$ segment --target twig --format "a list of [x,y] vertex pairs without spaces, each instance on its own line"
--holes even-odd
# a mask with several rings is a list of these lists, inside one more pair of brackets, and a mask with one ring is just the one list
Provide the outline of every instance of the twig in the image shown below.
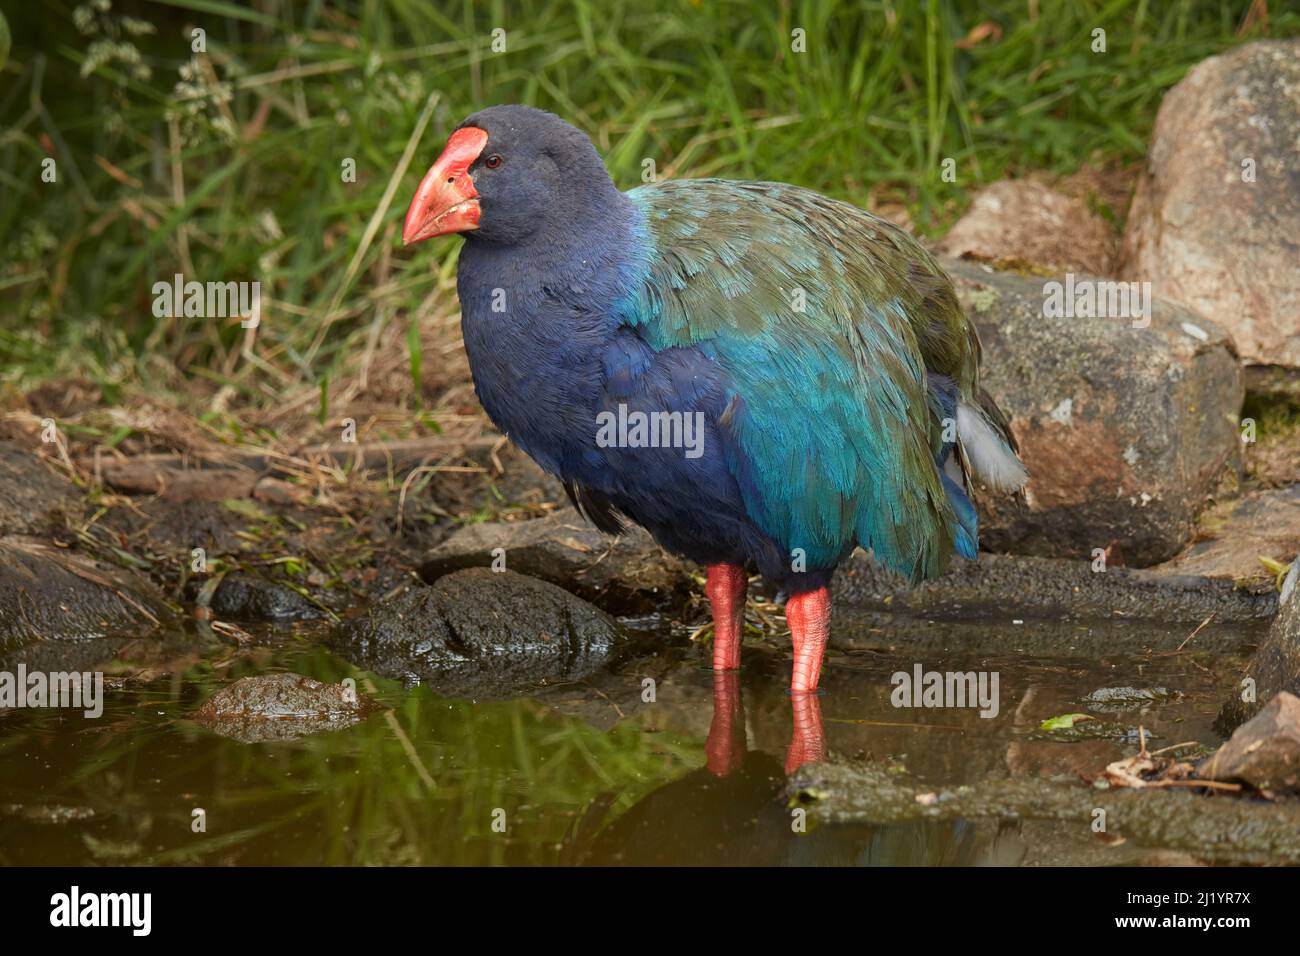
[[403,482],[399,495],[399,501],[397,521],[397,532],[400,536],[403,528],[405,500],[410,485],[414,478],[423,473],[434,473],[439,469],[434,466],[420,466],[410,472]]
[[862,719],[844,718],[828,718],[827,723],[845,723],[863,726],[890,727],[923,730],[940,729],[958,731],[966,731],[968,728],[953,725],[876,721]]
[[1185,645],[1193,639],[1203,628],[1207,626],[1214,617],[1217,612],[1212,610],[1209,615],[1189,634],[1175,651],[1181,651]]
[[[437,790],[437,783],[419,758],[418,754],[409,737],[401,727],[393,710],[389,708],[384,712],[386,721],[405,752],[408,759],[416,771],[421,780],[429,790]],[[373,696],[377,696],[377,690],[370,678],[363,678],[362,683],[366,691]]]

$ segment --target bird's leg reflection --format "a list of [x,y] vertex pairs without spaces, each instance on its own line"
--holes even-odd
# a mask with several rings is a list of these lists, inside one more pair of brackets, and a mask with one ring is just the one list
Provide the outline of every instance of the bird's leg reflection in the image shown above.
[[[706,746],[707,768],[714,775],[720,777],[728,776],[741,768],[747,751],[744,712],[739,671],[714,671],[713,698],[714,709]],[[810,691],[791,694],[793,721],[793,730],[785,768],[788,774],[803,765],[824,759],[826,751],[825,736],[818,696]]]
[[792,773],[802,765],[819,761],[825,758],[826,746],[819,699],[815,692],[795,692],[791,694],[793,715],[792,737],[785,768],[787,774]]
[[714,708],[709,734],[706,743],[707,766],[710,772],[720,777],[729,775],[741,766],[746,750],[745,723],[739,670],[714,670],[713,700]]

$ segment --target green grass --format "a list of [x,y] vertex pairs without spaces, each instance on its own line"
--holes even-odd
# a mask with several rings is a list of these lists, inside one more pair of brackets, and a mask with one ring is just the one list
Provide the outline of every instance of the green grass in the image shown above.
[[[742,0],[475,3],[422,0],[307,2],[192,0],[129,4],[132,17],[55,0],[9,13],[14,42],[0,92],[0,385],[74,373],[111,389],[143,378],[170,388],[197,381],[229,384],[238,402],[273,403],[292,387],[330,395],[329,383],[393,322],[408,344],[411,377],[437,358],[421,351],[417,308],[454,309],[448,286],[457,242],[441,242],[402,252],[399,233],[406,202],[451,125],[485,103],[523,101],[556,111],[592,134],[620,186],[637,185],[647,159],[661,175],[776,179],[806,185],[858,203],[904,202],[921,233],[941,232],[985,182],[1035,169],[1067,174],[1083,164],[1140,159],[1162,95],[1194,62],[1264,33],[1258,25],[1241,31],[1249,0],[1018,0],[833,3]],[[202,281],[259,280],[265,319],[254,340],[235,321],[154,318],[151,286],[179,272]],[[1266,35],[1300,34],[1300,13],[1274,3]],[[984,20],[1001,32],[968,49],[954,44]],[[207,30],[207,54],[191,62],[189,24]],[[41,162],[51,151],[58,164],[58,183],[41,182]],[[506,29],[507,53],[491,52],[492,30]],[[1090,50],[1095,27],[1107,30],[1107,53]],[[794,29],[805,30],[807,51],[791,52]],[[342,163],[356,160],[356,183],[342,181]],[[409,145],[412,161],[399,179],[392,176]],[[956,182],[944,182],[941,165],[955,160]]]

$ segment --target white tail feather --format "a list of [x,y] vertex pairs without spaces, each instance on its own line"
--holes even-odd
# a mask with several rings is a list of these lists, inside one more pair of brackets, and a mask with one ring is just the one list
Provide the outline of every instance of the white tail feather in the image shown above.
[[957,432],[959,441],[976,477],[985,484],[997,490],[1011,492],[1021,489],[1029,477],[1023,464],[990,422],[978,408],[959,402],[957,409]]

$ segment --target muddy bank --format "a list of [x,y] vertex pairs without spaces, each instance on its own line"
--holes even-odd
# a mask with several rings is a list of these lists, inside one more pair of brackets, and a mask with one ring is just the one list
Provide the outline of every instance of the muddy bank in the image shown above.
[[614,613],[644,613],[685,599],[693,588],[691,565],[662,551],[645,530],[634,526],[617,538],[603,534],[570,507],[553,515],[531,521],[482,523],[463,527],[427,555],[419,568],[421,578],[431,583],[448,573],[470,567],[506,569],[554,583]]
[[989,780],[966,786],[947,788],[919,784],[898,768],[864,763],[827,763],[802,767],[790,780],[786,791],[792,806],[805,806],[815,819],[837,823],[894,823],[959,819],[1024,820],[1053,820],[1077,825],[1082,835],[1090,832],[1098,810],[1105,812],[1105,833],[1146,845],[1193,852],[1196,856],[1223,862],[1300,862],[1300,801],[1268,801],[1234,797],[1209,797],[1177,790],[1099,790],[1081,783],[1017,779]]

